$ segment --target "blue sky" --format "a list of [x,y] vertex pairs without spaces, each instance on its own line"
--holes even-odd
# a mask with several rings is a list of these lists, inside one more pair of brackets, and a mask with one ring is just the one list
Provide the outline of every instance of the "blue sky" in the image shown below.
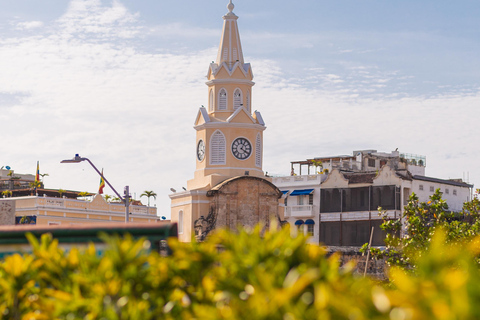
[[[99,184],[94,172],[85,165],[59,165],[59,161],[76,153],[89,157],[99,166],[104,167],[107,178],[119,189],[128,184],[137,196],[144,190],[155,190],[158,195],[156,202],[160,214],[169,216],[169,187],[181,189],[192,176],[195,164],[195,133],[192,126],[198,107],[206,103],[207,93],[204,81],[209,62],[215,59],[227,1],[99,0],[18,0],[4,1],[0,15],[0,114],[4,147],[0,155],[0,166],[9,165],[19,173],[34,172],[37,159],[41,161],[41,171],[49,173],[45,181],[47,187],[94,192]],[[472,183],[480,182],[480,171],[477,166],[480,105],[480,2],[476,1],[268,1],[235,0],[245,60],[252,63],[256,83],[253,99],[254,108],[262,112],[268,128],[265,134],[264,170],[271,173],[289,174],[289,162],[310,157],[349,153],[354,150],[372,149],[420,154],[427,156],[427,175],[442,178],[469,177]]]

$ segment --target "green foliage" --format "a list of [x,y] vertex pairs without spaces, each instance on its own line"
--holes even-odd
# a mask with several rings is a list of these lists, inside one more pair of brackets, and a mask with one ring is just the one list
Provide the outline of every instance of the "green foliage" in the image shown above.
[[78,193],[78,197],[85,198],[91,195],[90,194],[90,193],[85,191],[84,192],[80,192]]
[[3,192],[2,190],[2,195],[5,197],[11,197],[13,193],[12,192],[11,190],[4,190]]
[[150,198],[153,197],[156,201],[157,194],[153,191],[145,191],[139,196],[142,197],[146,196],[148,200],[148,206],[150,206]]
[[41,188],[42,185],[40,181],[32,181],[34,182],[30,182],[29,185],[32,188]]
[[102,258],[97,256],[95,247],[91,246],[83,251],[73,248],[67,253],[58,247],[57,241],[44,234],[40,241],[29,235],[33,248],[33,254],[9,256],[0,265],[0,313],[9,319],[240,319],[378,319],[384,312],[377,308],[371,298],[371,289],[375,285],[367,278],[356,278],[348,267],[340,268],[337,254],[327,258],[322,247],[307,244],[306,237],[290,238],[289,230],[261,233],[259,227],[252,232],[242,231],[237,233],[221,231],[211,236],[205,243],[183,244],[174,239],[169,241],[173,254],[167,258],[155,253],[148,253],[149,241],[135,241],[128,237],[123,240],[116,237],[104,239],[109,245]]
[[263,233],[259,227],[252,231],[218,231],[202,243],[181,243],[174,239],[169,240],[173,255],[165,257],[149,251],[150,243],[145,240],[134,240],[130,237],[102,237],[108,246],[101,258],[93,244],[82,250],[73,248],[67,253],[47,234],[39,240],[28,234],[33,250],[31,254],[9,256],[0,263],[0,319],[126,319],[130,320],[161,319],[379,319],[405,320],[442,319],[480,319],[480,272],[474,258],[480,253],[480,236],[467,243],[451,243],[444,232],[436,232],[423,255],[416,260],[416,274],[395,267],[391,269],[391,282],[387,287],[353,274],[349,265],[340,268],[338,254],[327,257],[323,247],[308,244],[303,234],[293,239],[288,229]]
[[471,241],[451,242],[448,238],[448,233],[438,229],[432,237],[427,250],[423,252],[423,255],[415,260],[415,275],[399,267],[393,267],[390,272],[390,278],[394,287],[387,293],[390,304],[390,319],[462,319],[469,320],[480,319],[480,307],[478,303],[480,299],[480,273],[476,259],[480,251],[480,238],[476,237]]
[[[411,267],[416,259],[423,254],[428,247],[434,233],[438,230],[444,230],[447,243],[456,243],[460,241],[469,241],[480,234],[480,221],[479,216],[480,206],[480,202],[476,197],[471,201],[464,204],[462,212],[449,212],[447,202],[442,198],[442,194],[438,188],[428,202],[420,202],[417,196],[413,193],[404,209],[403,218],[405,226],[404,236],[400,236],[402,225],[400,219],[396,220],[392,220],[386,217],[386,212],[384,212],[384,218],[382,226],[383,230],[387,231],[387,235],[385,240],[386,250],[382,251],[372,248],[370,250],[372,255],[377,258],[386,257],[389,264],[406,267]],[[365,246],[362,249],[364,253],[367,248]]]

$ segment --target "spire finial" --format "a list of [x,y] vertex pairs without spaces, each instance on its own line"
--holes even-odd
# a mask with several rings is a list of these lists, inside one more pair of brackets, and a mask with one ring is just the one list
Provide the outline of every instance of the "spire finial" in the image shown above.
[[229,4],[227,6],[228,11],[229,9],[229,13],[233,13],[233,10],[235,6],[234,5],[232,2],[232,0],[230,0]]

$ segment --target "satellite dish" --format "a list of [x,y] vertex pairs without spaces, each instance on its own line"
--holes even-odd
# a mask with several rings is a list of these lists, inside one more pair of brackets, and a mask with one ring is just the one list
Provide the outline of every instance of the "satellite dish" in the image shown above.
[[10,170],[12,168],[9,166],[4,167],[8,170]]

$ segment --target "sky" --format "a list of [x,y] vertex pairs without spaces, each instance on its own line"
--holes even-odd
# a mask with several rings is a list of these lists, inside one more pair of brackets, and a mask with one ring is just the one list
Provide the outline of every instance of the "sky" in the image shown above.
[[[99,184],[98,174],[86,163],[60,164],[61,160],[71,158],[76,154],[89,158],[120,193],[127,184],[137,200],[145,190],[157,192],[155,203],[161,216],[170,217],[170,188],[180,190],[193,175],[195,168],[195,131],[192,126],[199,107],[207,104],[206,74],[210,62],[216,58],[227,0],[141,0],[0,0],[0,111],[1,137],[0,166],[9,166],[17,173],[34,173],[39,160],[41,173],[48,173],[44,181],[46,188],[96,192]],[[274,175],[289,175],[291,162],[315,157],[349,154],[354,150],[371,149],[425,155],[427,160],[426,175],[443,179],[464,178],[478,187],[480,183],[480,151],[478,147],[480,105],[480,2],[476,0],[445,1],[321,0],[273,1],[235,0],[235,4],[245,60],[252,64],[256,84],[252,93],[252,108],[261,112],[267,126],[264,136],[264,171]],[[107,187],[104,192],[114,195]]]

